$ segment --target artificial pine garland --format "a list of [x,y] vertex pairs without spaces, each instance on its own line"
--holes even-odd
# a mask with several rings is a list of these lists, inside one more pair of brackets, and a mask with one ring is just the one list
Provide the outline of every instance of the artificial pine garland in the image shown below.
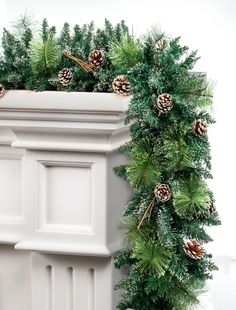
[[212,89],[204,74],[191,72],[197,60],[196,52],[189,52],[188,47],[180,45],[179,38],[168,40],[161,34],[155,31],[147,35],[142,45],[143,61],[131,67],[127,73],[127,78],[131,84],[132,92],[131,103],[127,118],[127,123],[131,123],[131,142],[122,147],[122,151],[129,156],[130,160],[127,165],[115,168],[115,172],[130,183],[134,191],[134,196],[124,213],[122,226],[125,231],[129,241],[127,248],[117,253],[115,257],[115,263],[117,267],[127,269],[127,277],[118,283],[116,288],[123,291],[123,298],[118,307],[121,310],[129,308],[137,310],[184,310],[198,303],[198,295],[203,288],[207,279],[211,278],[211,272],[217,268],[211,260],[212,256],[205,251],[204,244],[212,240],[203,227],[221,224],[216,211],[212,212],[213,194],[208,188],[206,180],[211,177],[210,148],[207,133],[207,125],[215,122],[205,109],[212,104]]
[[115,254],[115,267],[125,270],[127,276],[115,286],[122,291],[122,299],[117,307],[121,310],[131,309],[138,310],[184,310],[199,302],[197,296],[216,267],[204,248],[204,244],[212,240],[205,230],[205,226],[219,225],[220,221],[215,207],[213,194],[208,187],[206,181],[211,177],[210,148],[207,133],[207,126],[215,122],[205,109],[212,104],[212,88],[204,74],[191,72],[198,59],[195,52],[189,52],[188,47],[179,45],[180,38],[171,40],[155,29],[138,41],[130,35],[123,21],[114,27],[106,20],[104,29],[94,30],[93,23],[81,27],[76,24],[72,34],[67,22],[58,38],[54,27],[50,27],[44,19],[39,39],[32,39],[32,31],[28,23],[22,23],[23,27],[17,36],[5,29],[2,40],[3,54],[0,60],[0,95],[4,95],[4,89],[21,88],[43,90],[94,91],[115,92],[121,95],[132,95],[126,122],[130,124],[131,141],[122,147],[121,151],[130,157],[128,164],[115,168],[115,174],[129,182],[134,194],[124,213],[121,225],[126,232],[128,239],[127,247]]
[[[44,19],[38,35],[32,36],[31,22],[18,22],[17,29],[17,33],[4,29],[2,40],[2,54],[0,57],[0,82],[4,85],[5,89],[22,89],[37,90],[41,91],[46,90],[60,90],[90,92],[112,92],[112,82],[119,74],[119,70],[116,70],[108,54],[110,54],[112,44],[117,45],[128,39],[132,41],[128,28],[123,21],[114,26],[106,19],[104,29],[95,29],[93,22],[82,26],[76,25],[71,30],[68,23],[65,23],[60,34],[56,35],[56,29],[54,26],[50,27],[46,19]],[[68,69],[74,77],[69,83],[62,83],[59,74],[62,69]]]

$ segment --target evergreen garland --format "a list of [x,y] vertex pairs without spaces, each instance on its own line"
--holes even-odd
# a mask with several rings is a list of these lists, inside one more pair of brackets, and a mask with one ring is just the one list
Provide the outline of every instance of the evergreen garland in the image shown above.
[[[211,272],[217,269],[211,259],[211,255],[203,251],[202,244],[212,240],[205,230],[205,226],[220,225],[217,212],[211,213],[209,208],[214,200],[213,195],[207,186],[206,179],[211,178],[210,167],[210,148],[207,134],[197,135],[193,132],[193,121],[200,119],[209,125],[215,122],[205,108],[212,104],[212,84],[206,81],[205,74],[191,72],[198,58],[195,52],[190,52],[186,46],[181,46],[178,38],[169,40],[159,33],[154,31],[148,34],[142,44],[143,62],[138,62],[129,69],[126,74],[132,88],[132,98],[126,122],[131,124],[131,141],[121,148],[124,154],[128,155],[130,160],[126,165],[115,168],[116,174],[129,182],[134,191],[134,196],[124,213],[123,227],[129,240],[127,249],[117,252],[115,258],[115,267],[127,270],[127,277],[118,283],[116,288],[122,290],[123,298],[118,306],[120,310],[132,309],[139,310],[184,310],[198,303],[198,295],[204,287],[206,280],[212,277]],[[196,240],[199,246],[197,255],[185,249],[187,240]],[[160,106],[159,97],[166,99],[161,103],[166,105]],[[121,51],[119,57],[125,57],[125,53]],[[157,189],[164,192],[159,192],[160,196],[156,195]],[[169,188],[171,192],[171,196],[166,192]]]
[[[122,290],[122,299],[117,308],[121,310],[131,309],[138,310],[187,310],[190,306],[198,303],[198,295],[204,287],[206,280],[212,277],[211,272],[217,269],[212,260],[212,255],[206,253],[202,244],[212,241],[205,229],[206,226],[219,225],[220,221],[217,212],[212,212],[214,197],[207,185],[207,179],[211,178],[210,147],[207,134],[207,126],[215,122],[206,109],[212,104],[212,83],[206,80],[205,74],[191,72],[198,58],[196,52],[190,52],[187,46],[180,46],[180,38],[169,39],[155,29],[139,40],[134,39],[129,33],[127,26],[122,22],[114,26],[106,19],[104,29],[95,29],[93,22],[81,27],[77,24],[72,31],[66,22],[61,32],[57,37],[55,27],[50,27],[44,19],[38,39],[32,38],[32,31],[28,23],[24,23],[19,34],[14,34],[4,29],[2,42],[3,54],[0,59],[0,81],[6,89],[19,88],[42,90],[95,91],[110,92],[116,80],[116,89],[122,89],[122,79],[114,79],[121,75],[130,83],[132,95],[126,123],[130,125],[131,141],[120,148],[130,159],[128,163],[114,169],[115,173],[129,183],[133,190],[134,194],[124,213],[121,226],[128,237],[127,248],[115,253],[115,267],[126,271],[127,276],[117,284],[116,289]],[[87,63],[90,51],[101,50],[105,60],[101,67],[88,73],[72,60],[63,56],[64,50]],[[72,82],[66,87],[58,82],[58,72],[64,68],[66,73],[73,72]]]
[[[2,56],[0,53],[0,80],[6,89],[26,89],[43,91],[44,90],[60,90],[90,92],[112,92],[112,82],[118,73],[108,56],[113,43],[119,44],[125,38],[130,39],[129,31],[123,20],[114,27],[107,19],[103,28],[95,29],[93,22],[82,26],[76,25],[71,31],[69,23],[65,23],[59,35],[56,34],[56,28],[49,25],[46,19],[43,20],[40,31],[36,36],[32,36],[32,27],[30,21],[24,22],[26,17],[24,15],[21,20],[17,23],[17,32],[4,29],[2,41]],[[105,61],[103,65],[100,69],[88,74],[73,61],[62,55],[64,50],[88,63],[89,54],[93,50],[103,50]],[[64,68],[72,69],[73,77],[72,82],[65,88],[59,83],[58,76],[59,71]]]

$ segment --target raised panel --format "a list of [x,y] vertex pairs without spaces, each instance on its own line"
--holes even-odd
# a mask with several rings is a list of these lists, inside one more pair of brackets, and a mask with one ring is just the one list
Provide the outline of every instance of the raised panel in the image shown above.
[[90,233],[93,231],[92,224],[92,205],[91,201],[92,189],[92,164],[88,163],[60,162],[39,162],[39,196],[38,219],[38,229],[41,230],[64,231],[71,232],[85,232]]
[[12,221],[19,221],[19,219],[22,215],[22,201],[21,197],[22,185],[22,178],[21,159],[14,158],[8,158],[0,157],[0,189],[1,187],[0,194],[0,222],[4,221],[4,219]]

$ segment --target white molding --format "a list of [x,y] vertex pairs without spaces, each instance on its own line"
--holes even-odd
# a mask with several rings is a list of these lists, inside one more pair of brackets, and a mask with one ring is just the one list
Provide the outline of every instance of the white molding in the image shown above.
[[69,111],[73,112],[80,111],[92,112],[96,113],[101,112],[101,114],[110,114],[126,112],[129,102],[129,97],[127,97],[110,93],[101,93],[79,92],[72,92],[50,91],[37,92],[24,90],[10,90],[5,93],[0,102],[1,110],[12,111],[40,111],[42,112],[49,111],[53,113],[64,113]]
[[7,145],[5,146],[9,145],[9,147],[14,140],[15,140],[15,136],[11,130],[4,128],[0,128],[0,145]]
[[81,256],[90,256],[105,257],[109,257],[122,247],[121,241],[115,242],[107,246],[103,245],[94,245],[76,244],[48,242],[44,242],[32,240],[25,240],[27,241],[22,241],[15,244],[15,249],[18,250],[36,251],[38,252],[58,254],[76,255]]
[[100,152],[111,152],[116,150],[122,145],[131,140],[127,138],[127,139],[121,141],[113,144],[100,144],[96,143],[90,144],[83,143],[55,142],[54,143],[42,141],[28,141],[24,140],[20,141],[16,141],[12,143],[12,147],[17,148],[24,148],[34,150],[56,150],[69,151]]
[[14,148],[22,148],[26,149],[79,151],[102,152],[110,152],[119,148],[119,146],[129,141],[129,126],[123,124],[129,104],[130,98],[108,93],[85,93],[49,92],[15,91],[8,91],[5,96],[1,98],[0,107],[0,134],[2,130],[15,133],[8,137],[4,143],[11,143]]

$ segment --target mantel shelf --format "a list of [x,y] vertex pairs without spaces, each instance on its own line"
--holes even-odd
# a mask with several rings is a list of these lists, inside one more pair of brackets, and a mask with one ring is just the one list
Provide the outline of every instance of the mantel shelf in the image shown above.
[[5,95],[0,100],[0,110],[19,111],[49,111],[53,112],[58,111],[62,113],[69,112],[82,112],[111,113],[115,112],[120,113],[127,111],[129,101],[129,97],[122,96],[111,93],[80,92],[45,91],[41,92],[37,92],[24,90],[12,90],[6,91]]
[[[14,135],[10,134],[12,146],[16,148],[29,149],[77,151],[91,151],[108,152],[116,150],[122,144],[126,143],[129,139],[129,126],[123,124],[129,104],[130,98],[110,93],[91,93],[48,91],[42,92],[37,92],[21,90],[12,90],[7,92],[0,100],[0,142],[7,144],[9,140],[9,135],[6,139],[6,130],[11,131]],[[4,130],[4,134],[1,134],[1,130]]]

